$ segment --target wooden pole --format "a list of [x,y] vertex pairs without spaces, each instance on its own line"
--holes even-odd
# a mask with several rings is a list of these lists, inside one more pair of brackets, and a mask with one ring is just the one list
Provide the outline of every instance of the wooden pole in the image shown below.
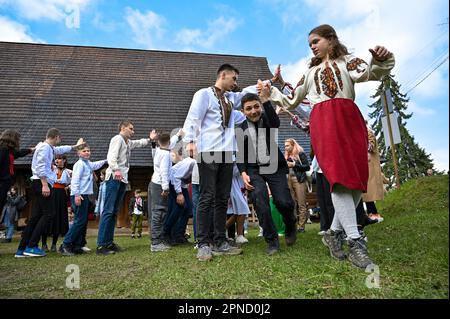
[[390,145],[392,153],[394,167],[394,171],[396,182],[396,189],[400,188],[400,181],[398,171],[398,166],[397,162],[396,149],[393,138],[392,128],[390,120],[390,114],[388,108],[388,104],[387,99],[386,92],[384,89],[383,94],[384,102],[384,112],[387,118],[387,122],[389,135]]

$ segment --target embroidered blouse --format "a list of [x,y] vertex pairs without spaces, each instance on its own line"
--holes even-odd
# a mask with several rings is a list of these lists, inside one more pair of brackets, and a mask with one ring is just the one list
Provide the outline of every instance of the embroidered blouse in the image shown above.
[[276,104],[289,109],[293,109],[300,104],[307,95],[312,107],[316,104],[334,98],[345,98],[354,100],[355,96],[354,83],[363,82],[374,80],[380,80],[383,76],[388,74],[395,64],[395,60],[393,55],[385,61],[379,61],[372,59],[369,64],[363,60],[352,55],[346,55],[334,60],[325,61],[318,65],[311,68],[304,74],[291,94],[286,95],[281,92],[274,86],[271,87],[271,100]]

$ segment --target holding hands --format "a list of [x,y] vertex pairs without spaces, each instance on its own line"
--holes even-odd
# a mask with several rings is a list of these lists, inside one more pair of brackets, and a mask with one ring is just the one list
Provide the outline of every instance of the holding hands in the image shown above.
[[276,69],[275,68],[275,73],[272,79],[271,78],[272,83],[280,83],[283,87],[285,84],[285,82],[281,74],[281,66],[279,63]]
[[241,174],[244,184],[245,189],[248,191],[252,191],[254,190],[254,186],[251,185],[251,181],[250,178],[246,172],[242,172]]
[[257,86],[256,86],[258,94],[260,98],[262,103],[263,103],[267,102],[270,98],[270,90],[271,86],[269,82],[264,82],[259,79],[258,78]]
[[158,139],[158,134],[155,129],[154,129],[150,132],[149,137],[151,141],[156,141],[157,137]]
[[79,138],[76,144],[72,146],[72,149],[77,150],[81,150],[86,144],[86,143],[83,138]]

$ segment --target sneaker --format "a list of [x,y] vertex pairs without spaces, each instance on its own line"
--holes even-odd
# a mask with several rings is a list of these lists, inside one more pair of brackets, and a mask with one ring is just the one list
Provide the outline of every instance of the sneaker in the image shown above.
[[160,252],[169,250],[172,247],[167,245],[166,244],[162,242],[158,244],[152,244],[150,250],[153,252]]
[[23,254],[27,256],[34,257],[42,257],[46,256],[46,253],[37,246],[32,248],[28,247],[24,250]]
[[320,236],[324,236],[324,235],[326,231],[319,231],[318,234]]
[[330,254],[333,258],[335,258],[339,260],[344,260],[346,257],[346,255],[342,248],[343,246],[343,236],[342,238],[343,233],[342,231],[338,232],[335,232],[330,229],[326,231],[322,239],[323,244],[329,248]]
[[122,248],[115,243],[113,241],[113,243],[107,246],[106,248],[113,251],[117,253],[120,252],[124,251],[123,250]]
[[223,241],[219,246],[215,245],[212,249],[212,254],[216,256],[223,255],[238,255],[242,254],[243,251],[240,248],[231,246],[228,242],[229,241]]
[[135,238],[135,234],[133,232],[131,235],[132,240],[133,239]]
[[369,218],[372,219],[378,219],[382,218],[380,214],[369,214]]
[[61,255],[66,256],[74,256],[75,254],[75,252],[70,248],[62,244],[61,244],[59,249],[59,253],[60,251]]
[[96,252],[97,255],[106,255],[115,254],[115,251],[109,249],[105,246],[99,246],[101,247],[97,247]]
[[285,235],[285,241],[287,246],[291,246],[295,244],[297,237],[297,231],[295,229],[290,232],[286,232]]
[[305,229],[304,228],[300,228],[296,231],[299,233],[304,233],[305,231]]
[[209,261],[213,259],[211,248],[209,245],[204,245],[198,248],[197,256],[196,256],[199,261]]
[[238,247],[240,246],[236,241],[234,238],[228,238],[226,239],[229,245],[233,247]]
[[237,244],[241,244],[248,243],[248,239],[243,236],[244,235],[241,235],[237,236],[237,237],[235,241]]
[[312,222],[310,218],[308,218],[307,223],[308,224],[312,224]]
[[24,254],[24,250],[17,249],[17,250],[14,256],[15,258],[19,258],[30,257]]
[[81,247],[81,250],[86,253],[91,251],[92,250],[88,247],[86,246],[82,246],[84,247]]
[[57,248],[56,245],[52,245],[50,251],[51,252],[57,252]]
[[273,255],[279,252],[280,248],[279,240],[278,239],[274,239],[274,240],[268,242],[268,246],[266,251],[269,256]]
[[47,245],[45,244],[46,245],[42,245],[41,250],[47,253],[48,251],[49,253],[49,249]]
[[1,240],[0,243],[11,243],[12,239],[10,238],[5,238]]
[[352,264],[357,267],[362,269],[366,269],[369,265],[373,264],[373,263],[369,257],[367,251],[367,244],[365,240],[361,237],[357,239],[350,239],[348,240],[349,248],[349,253],[348,257]]
[[142,238],[142,234],[139,233],[137,236],[137,238]]

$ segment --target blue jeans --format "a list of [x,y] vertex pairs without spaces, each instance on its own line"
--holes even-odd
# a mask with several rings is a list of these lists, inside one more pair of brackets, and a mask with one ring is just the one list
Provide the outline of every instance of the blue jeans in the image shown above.
[[112,176],[106,183],[105,198],[103,211],[101,214],[98,232],[97,246],[107,246],[113,243],[115,226],[118,212],[123,200],[126,190],[126,184],[120,181],[114,180]]
[[198,184],[192,184],[192,202],[193,222],[193,227],[194,239],[196,242],[197,238],[197,209],[200,192],[200,185]]
[[4,224],[6,228],[6,233],[5,238],[8,239],[12,239],[14,232],[14,223],[11,222],[10,214],[9,212],[9,208],[6,208],[6,211],[4,217]]
[[88,210],[90,202],[89,201],[88,195],[82,195],[83,199],[80,206],[75,206],[75,196],[71,196],[71,200],[72,208],[74,212],[74,220],[72,225],[67,233],[64,238],[63,245],[72,248],[79,248],[83,247],[84,232],[88,219]]
[[176,203],[176,199],[177,195],[175,190],[170,183],[169,204],[169,211],[166,219],[164,225],[164,235],[165,239],[170,239],[174,240],[184,238],[186,227],[192,207],[192,203],[189,196],[188,190],[182,187],[182,191],[185,201],[184,206],[181,206]]

